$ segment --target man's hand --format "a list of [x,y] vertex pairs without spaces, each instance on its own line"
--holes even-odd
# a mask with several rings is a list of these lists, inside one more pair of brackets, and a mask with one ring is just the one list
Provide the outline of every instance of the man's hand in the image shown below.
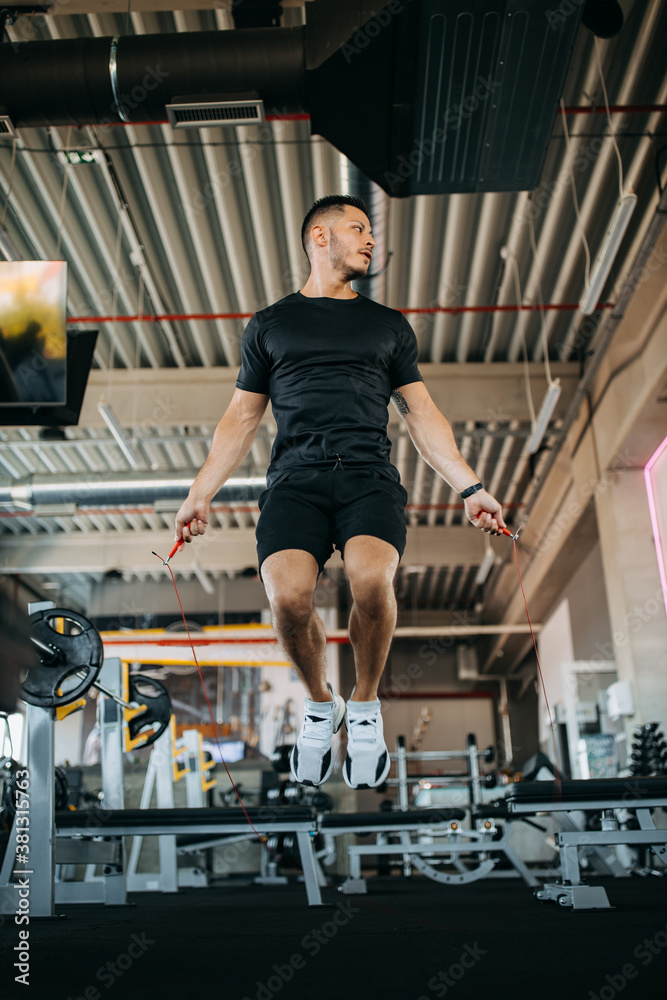
[[182,505],[176,516],[175,523],[175,541],[182,540],[189,544],[194,537],[205,533],[208,525],[210,502],[188,496]]
[[501,506],[495,498],[485,490],[480,490],[464,501],[466,514],[471,523],[485,532],[495,535],[501,534],[503,529],[507,527],[502,516]]

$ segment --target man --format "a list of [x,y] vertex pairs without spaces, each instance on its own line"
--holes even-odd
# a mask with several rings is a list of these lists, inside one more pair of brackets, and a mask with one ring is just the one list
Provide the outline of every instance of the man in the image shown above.
[[[374,787],[384,782],[390,767],[377,694],[396,622],[395,575],[406,541],[405,506],[408,496],[390,459],[391,446],[386,433],[390,397],[400,413],[422,458],[464,498],[467,518],[484,532],[496,533],[505,526],[500,506],[484,489],[458,451],[450,425],[432,401],[418,370],[416,336],[401,314],[352,291],[351,282],[367,274],[375,244],[365,203],[352,196],[329,196],[316,201],[304,220],[301,239],[312,269],[303,288],[253,316],[243,334],[241,367],[232,401],[218,425],[209,455],[176,519],[176,538],[188,542],[206,531],[210,501],[247,455],[270,398],[277,426],[256,535],[260,575],[270,603],[275,633],[306,688],[305,721],[292,754],[292,776],[301,783],[317,786],[328,778],[333,768],[331,740],[345,718],[348,734],[343,778],[352,789]],[[355,658],[356,686],[347,704],[325,681],[325,631],[311,600],[319,575],[335,546],[341,551],[353,599],[348,631]]]

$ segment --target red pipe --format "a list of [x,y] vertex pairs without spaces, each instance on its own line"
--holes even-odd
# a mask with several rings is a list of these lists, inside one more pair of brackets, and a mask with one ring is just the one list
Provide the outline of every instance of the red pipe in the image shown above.
[[[610,105],[608,110],[612,113],[640,114],[667,111],[667,105],[656,104],[654,105]],[[577,106],[565,106],[564,113],[568,115],[583,114],[607,114],[607,107]],[[311,116],[307,113],[265,115],[267,121],[282,120],[288,121],[297,120],[309,121]],[[115,122],[105,123],[106,125],[127,127],[127,125],[138,126],[163,125],[169,124],[169,120],[157,120],[155,121],[125,122]],[[558,114],[562,114],[563,110],[558,108]]]
[[414,700],[457,699],[486,698],[495,698],[497,693],[487,690],[462,692],[444,692],[434,691],[414,692],[410,691],[400,692],[391,692],[386,690],[382,690],[377,693],[380,700],[403,700],[410,699]]
[[[68,317],[67,324],[84,323],[143,322],[176,321],[250,319],[254,313],[196,313],[194,314],[148,314],[105,316],[88,316]],[[499,305],[448,307],[442,306],[404,308],[395,310],[404,314],[414,313],[418,314],[447,313],[454,315],[461,313],[527,312],[546,311],[576,311],[579,307],[579,303],[548,303],[543,305]],[[612,309],[615,303],[599,303],[596,309]]]
[[[154,513],[154,507],[149,507],[95,508],[77,507],[75,516],[141,515]],[[465,510],[465,505],[461,503],[439,503],[437,504],[406,504],[406,511],[446,510]],[[253,506],[234,507],[214,504],[209,510],[214,513],[254,513],[258,511],[257,503]],[[0,512],[0,519],[7,518],[45,516],[42,512],[37,516],[34,510],[19,510],[21,511]],[[524,507],[526,502],[511,502],[501,505],[506,510]]]
[[[609,105],[609,113],[634,113],[641,114],[646,113],[663,112],[667,111],[667,105],[661,104],[654,105]],[[608,109],[604,106],[600,107],[582,106],[565,106],[564,110],[565,114],[606,114]],[[564,113],[560,108],[558,114]]]

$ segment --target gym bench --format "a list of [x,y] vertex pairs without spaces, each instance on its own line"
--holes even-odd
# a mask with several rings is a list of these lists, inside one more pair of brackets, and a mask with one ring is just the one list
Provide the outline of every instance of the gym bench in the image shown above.
[[[667,829],[657,829],[651,811],[656,808],[667,808],[667,777],[621,778],[551,781],[518,782],[509,786],[504,800],[509,813],[518,816],[563,812],[602,812],[601,830],[563,830],[555,832],[555,842],[559,850],[561,866],[561,882],[546,883],[535,894],[539,900],[555,900],[562,906],[574,909],[608,909],[610,905],[605,889],[599,886],[590,886],[582,882],[577,849],[609,845],[650,846],[663,861],[667,860]],[[640,829],[636,830],[620,829],[615,809],[635,812]]]

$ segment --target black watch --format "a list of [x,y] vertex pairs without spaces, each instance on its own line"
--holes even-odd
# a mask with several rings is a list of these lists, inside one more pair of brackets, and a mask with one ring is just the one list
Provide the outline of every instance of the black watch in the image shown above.
[[475,493],[479,491],[484,489],[483,484],[479,482],[471,486],[466,489],[460,494],[461,498],[465,499],[471,496]]

